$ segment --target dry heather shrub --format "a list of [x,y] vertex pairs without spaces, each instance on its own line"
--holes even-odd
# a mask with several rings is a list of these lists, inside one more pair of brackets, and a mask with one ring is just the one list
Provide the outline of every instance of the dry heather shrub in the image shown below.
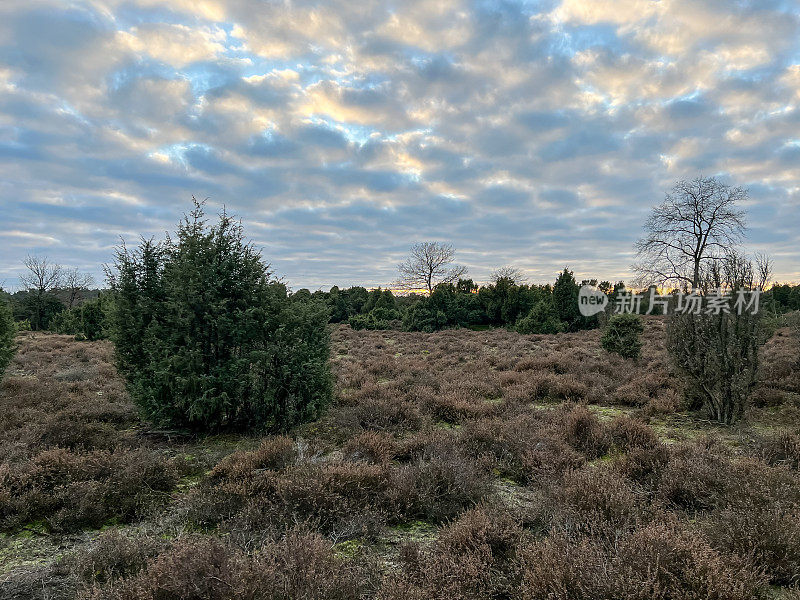
[[751,396],[751,401],[753,406],[762,408],[765,407],[774,407],[783,404],[787,399],[787,393],[784,391],[777,388],[762,384],[756,387]]
[[756,440],[755,447],[755,455],[769,465],[783,465],[795,470],[800,470],[800,436],[795,432],[784,430],[776,433],[763,436]]
[[165,542],[154,538],[122,532],[116,528],[102,533],[86,547],[72,553],[63,560],[62,565],[75,575],[82,582],[88,585],[101,584],[135,575],[145,567],[149,559],[154,557],[165,547]]
[[662,472],[658,488],[660,498],[678,508],[690,511],[707,510],[719,505],[724,501],[735,481],[731,471],[729,459],[719,454],[716,449],[701,442],[688,445],[681,445],[673,449],[668,462]]
[[534,431],[532,420],[523,418],[519,420],[511,421],[487,418],[471,421],[465,424],[461,431],[460,444],[468,455],[474,457],[491,457],[494,462],[494,467],[499,474],[518,480],[523,480],[522,457],[531,436]]
[[684,398],[675,390],[670,388],[661,390],[653,397],[648,400],[647,404],[640,409],[641,416],[645,418],[668,415],[682,410],[684,405]]
[[646,511],[629,485],[620,475],[608,468],[583,468],[583,469],[566,473],[562,482],[552,484],[550,495],[552,506],[552,529],[570,536],[590,535],[610,539],[614,539],[623,533],[631,530],[638,524],[646,519]]
[[458,451],[460,439],[454,431],[440,428],[426,428],[411,434],[398,442],[397,459],[403,462],[412,462],[420,460],[427,460],[436,455],[442,455]]
[[593,412],[583,405],[577,405],[570,408],[566,408],[556,415],[556,420],[554,424],[563,436],[564,440],[571,446],[585,455],[589,460],[601,457],[607,453],[611,445],[611,438],[608,431]]
[[216,539],[205,537],[190,537],[177,540],[170,549],[151,561],[143,571],[113,586],[96,587],[90,597],[96,600],[154,600],[158,599],[205,600],[229,600],[233,598],[269,598],[273,600],[287,600],[301,598],[324,598],[334,600],[355,600],[366,594],[375,577],[366,569],[356,567],[353,563],[339,559],[333,554],[330,544],[318,535],[291,531],[283,540],[266,546],[256,555],[248,555]]
[[219,479],[238,480],[248,477],[253,471],[262,469],[281,470],[296,462],[298,455],[297,446],[293,440],[285,436],[277,436],[263,440],[257,450],[245,452],[237,452],[226,457],[216,465],[210,474],[211,479]]
[[84,454],[74,454],[64,449],[52,449],[43,452],[29,461],[17,466],[0,465],[0,497],[7,500],[0,508],[0,522],[3,529],[13,529],[27,522],[44,519],[51,530],[62,532],[73,531],[86,527],[99,527],[114,518],[127,522],[144,516],[155,507],[166,503],[180,476],[179,464],[153,451],[140,450],[111,452],[95,451]]
[[643,381],[639,380],[633,380],[618,386],[613,392],[611,398],[613,403],[628,406],[643,406],[649,401],[649,393]]
[[370,430],[400,432],[418,429],[422,421],[422,417],[419,406],[402,398],[398,395],[376,399],[369,399],[351,408],[358,423],[363,429]]
[[564,600],[592,600],[600,598],[618,598],[628,600],[743,600],[761,596],[764,579],[745,562],[718,554],[700,536],[674,526],[660,523],[629,533],[618,542],[616,552],[588,539],[575,541],[563,536],[554,536],[535,543],[522,550],[523,577],[519,597],[525,600],[555,599]]
[[772,584],[789,585],[800,582],[800,507],[778,503],[769,505],[747,505],[735,507],[728,507],[713,512],[704,524],[704,530],[712,545],[722,551],[749,558],[759,568],[769,575]]
[[550,372],[543,372],[529,371],[525,373],[525,378],[520,380],[530,389],[533,399],[541,400],[542,399],[563,400],[571,402],[577,402],[586,398],[589,393],[589,387],[572,374],[557,374]]
[[209,527],[223,523],[244,530],[279,528],[298,523],[302,523],[340,540],[373,535],[385,520],[387,489],[389,485],[389,474],[384,466],[345,462],[304,464],[287,468],[280,472],[266,470],[251,472],[250,476],[235,480],[209,479],[193,490],[187,501],[187,517],[191,523],[203,527]]
[[712,549],[701,535],[669,523],[654,523],[631,534],[621,541],[613,565],[612,597],[646,600],[651,598],[736,600],[756,597],[764,585],[764,578],[745,561],[722,555]]
[[490,403],[478,396],[473,396],[463,391],[450,391],[434,396],[431,401],[426,407],[431,413],[434,419],[448,423],[460,423],[467,419],[474,419],[489,416],[497,412],[498,408],[496,404]]
[[488,505],[480,505],[465,512],[455,521],[441,531],[437,540],[437,549],[443,552],[451,554],[464,554],[484,546],[488,548],[493,559],[497,561],[508,561],[515,557],[517,547],[523,535],[522,525],[510,514],[501,507],[496,507]]
[[624,451],[628,451],[638,448],[649,449],[657,447],[660,443],[657,435],[649,426],[642,422],[627,416],[623,416],[613,420],[609,425],[610,435],[614,446]]
[[477,507],[466,512],[455,522],[444,528],[431,548],[424,550],[416,545],[408,545],[401,550],[402,570],[388,575],[378,597],[384,600],[415,598],[481,599],[509,597],[516,587],[517,573],[516,552],[523,535],[522,526],[505,513],[488,507]]
[[106,422],[90,421],[70,415],[59,413],[44,418],[37,428],[30,427],[35,430],[38,441],[32,442],[42,448],[66,448],[72,450],[113,450],[117,448],[132,446],[133,442],[130,435],[120,431],[111,424]]
[[663,444],[649,447],[632,447],[619,459],[614,464],[614,468],[623,475],[652,495],[659,484],[664,468],[668,464],[670,455],[668,448]]
[[586,461],[585,457],[564,441],[553,435],[545,433],[528,449],[522,455],[522,470],[526,483],[540,479],[549,479],[559,476],[572,470],[580,468]]
[[466,456],[462,452],[454,451],[446,453],[433,455],[426,459],[392,469],[391,480],[387,496],[395,512],[407,518],[423,518],[435,521],[442,521],[454,518],[466,508],[473,506],[489,494],[491,477],[489,464]]
[[376,464],[381,464],[389,462],[394,458],[397,452],[397,444],[392,434],[370,431],[366,431],[354,437],[347,441],[342,449],[345,459],[356,462],[361,461]]
[[504,415],[504,418],[482,419],[466,423],[461,431],[460,444],[467,454],[476,458],[492,458],[494,468],[500,475],[509,477],[521,483],[528,483],[541,477],[549,478],[582,465],[585,461],[584,457],[564,441],[563,431],[558,430],[561,423],[557,418],[555,428],[550,417],[545,418],[544,413],[521,412],[515,415]]
[[607,597],[603,594],[608,585],[604,579],[605,574],[604,565],[607,560],[598,544],[589,539],[572,540],[560,535],[554,535],[522,547],[520,551],[522,577],[518,597],[522,600],[590,600]]

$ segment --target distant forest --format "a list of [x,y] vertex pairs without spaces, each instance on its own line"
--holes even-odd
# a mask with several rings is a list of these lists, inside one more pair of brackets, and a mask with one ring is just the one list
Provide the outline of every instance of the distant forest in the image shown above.
[[[288,293],[292,302],[312,302],[326,306],[330,323],[346,323],[355,329],[387,329],[430,332],[448,328],[461,327],[475,329],[505,327],[524,333],[553,333],[595,328],[598,324],[598,317],[582,317],[578,311],[577,296],[580,286],[586,284],[596,286],[609,296],[609,306],[613,306],[617,293],[625,287],[624,283],[592,280],[576,281],[572,272],[566,267],[551,284],[528,284],[520,282],[514,272],[505,272],[486,285],[475,284],[472,279],[459,279],[454,283],[439,283],[430,294],[411,293],[399,294],[383,288],[369,289],[359,286],[341,289],[335,285],[328,291],[301,289]],[[0,299],[9,300],[19,330],[45,330],[97,339],[107,337],[106,325],[107,315],[113,304],[112,292],[104,289],[58,287],[39,289],[35,287],[10,294],[0,290]],[[800,285],[776,284],[763,294],[761,304],[764,310],[777,314],[800,309]],[[646,293],[641,311],[648,308]]]

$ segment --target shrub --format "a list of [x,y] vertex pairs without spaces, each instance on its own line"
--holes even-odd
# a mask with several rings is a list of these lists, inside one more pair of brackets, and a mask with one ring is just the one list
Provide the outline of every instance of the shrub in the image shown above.
[[696,407],[703,406],[712,420],[728,424],[739,419],[744,411],[751,392],[756,384],[758,372],[758,347],[761,341],[760,316],[744,311],[741,315],[736,313],[714,315],[714,314],[673,313],[668,317],[667,336],[667,347],[674,366],[683,381],[685,394],[690,405]]
[[674,524],[653,524],[625,535],[609,549],[590,539],[584,538],[577,541],[563,535],[551,536],[524,548],[521,553],[523,570],[520,598],[526,600],[549,598],[564,600],[589,600],[599,598],[623,598],[627,600],[661,599],[684,600],[710,599],[717,600],[742,600],[760,597],[765,582],[758,572],[743,560],[725,556],[713,550],[701,536],[682,529]]
[[0,379],[2,379],[3,374],[13,356],[15,349],[15,340],[16,328],[10,305],[2,299],[0,299]]
[[124,533],[118,529],[111,529],[100,534],[85,548],[80,551],[69,554],[63,561],[62,566],[66,567],[86,584],[102,584],[135,575],[147,565],[148,559],[155,557],[164,543],[156,539]]
[[260,468],[258,462],[251,462],[252,453],[245,453],[239,465],[229,459],[224,469],[215,469],[209,478],[195,489],[188,500],[189,520],[199,526],[206,527],[228,522],[233,529],[250,530],[280,528],[293,524],[301,523],[340,541],[356,537],[371,537],[385,521],[389,510],[386,498],[389,485],[389,476],[384,466],[348,462],[309,463],[294,465],[279,472]]
[[566,473],[562,481],[553,483],[554,504],[553,509],[553,528],[568,535],[584,534],[613,540],[623,532],[630,531],[644,518],[644,512],[628,481],[609,468],[583,468],[583,469]]
[[755,503],[747,503],[742,506],[730,506],[714,512],[705,524],[704,530],[712,545],[723,551],[752,559],[755,565],[763,569],[769,576],[773,584],[785,585],[796,583],[800,567],[800,511],[797,506],[788,506],[784,503],[762,505]]
[[660,443],[657,434],[649,426],[642,422],[627,416],[622,416],[612,421],[609,428],[614,445],[622,450],[627,451],[637,448],[643,448],[648,449],[657,447]]
[[366,431],[347,441],[343,448],[343,452],[346,459],[353,461],[363,461],[375,464],[382,464],[388,462],[393,459],[396,453],[396,444],[393,436],[386,433],[371,431]]
[[756,454],[769,465],[785,465],[794,470],[800,470],[800,435],[791,431],[785,430],[762,436],[756,440]]
[[409,544],[401,549],[401,569],[395,570],[385,580],[378,597],[382,600],[395,600],[437,598],[445,598],[457,600],[481,600],[485,598],[511,598],[517,582],[516,550],[523,536],[522,527],[508,515],[496,509],[480,506],[466,512],[456,521],[443,529],[433,546],[425,550],[416,544]]
[[626,358],[636,359],[640,356],[642,344],[640,338],[644,330],[642,322],[639,316],[635,314],[619,314],[611,317],[606,326],[601,341],[603,348],[610,352],[616,353]]
[[92,341],[106,338],[108,334],[108,324],[106,320],[106,312],[111,301],[109,294],[102,294],[96,298],[87,301],[73,308],[65,310],[54,317],[51,322],[50,328],[57,333],[75,335],[87,340]]
[[540,300],[530,311],[526,316],[518,320],[516,325],[516,329],[519,333],[526,334],[554,334],[565,330],[565,323],[559,320],[558,316],[551,300],[549,298]]
[[179,225],[176,239],[157,244],[147,240],[134,252],[122,247],[117,251],[117,273],[111,280],[114,293],[112,327],[119,368],[128,381],[132,395],[152,420],[174,426],[205,430],[235,428],[284,429],[316,417],[332,396],[332,382],[328,368],[329,340],[327,308],[319,302],[290,302],[285,287],[274,279],[254,247],[244,241],[242,227],[224,213],[215,227],[207,226],[201,205],[195,202],[195,208]]
[[282,435],[264,440],[256,450],[249,452],[237,452],[229,455],[217,464],[209,475],[213,480],[232,480],[239,481],[244,480],[251,475],[252,471],[261,469],[280,470],[294,463],[298,456],[296,444],[289,438]]
[[577,405],[565,413],[558,424],[562,431],[566,442],[571,446],[584,454],[590,460],[603,456],[609,449],[611,445],[611,438],[607,429],[598,419],[596,415],[583,405]]
[[228,600],[232,598],[268,598],[272,600],[286,600],[304,598],[324,598],[332,600],[355,600],[368,596],[376,584],[376,571],[367,560],[362,566],[336,556],[328,542],[318,535],[297,530],[288,532],[281,540],[269,543],[252,555],[212,538],[200,536],[178,538],[169,549],[150,561],[145,569],[134,576],[114,584],[95,588],[90,596],[95,600],[150,600],[154,599],[217,600]]
[[180,476],[179,465],[160,454],[143,450],[106,452],[100,450],[82,454],[74,454],[64,449],[57,448],[44,451],[29,461],[19,465],[0,465],[0,529],[12,530],[32,521],[44,520],[49,529],[58,532],[71,532],[87,527],[100,527],[112,519],[128,522],[146,516],[150,510],[167,502]]
[[661,498],[676,507],[689,511],[708,510],[721,505],[735,483],[735,478],[731,472],[731,467],[727,458],[700,444],[676,446],[662,472],[658,492]]
[[420,460],[410,465],[405,465],[392,470],[392,478],[388,492],[390,504],[395,505],[398,513],[408,518],[421,518],[437,521],[442,521],[454,518],[465,509],[475,505],[489,493],[490,475],[488,465],[467,457],[453,448],[445,452],[436,453],[429,458]]

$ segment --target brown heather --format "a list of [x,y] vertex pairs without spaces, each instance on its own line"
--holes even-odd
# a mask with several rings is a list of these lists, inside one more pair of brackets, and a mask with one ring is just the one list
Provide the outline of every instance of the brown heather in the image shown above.
[[155,431],[138,417],[113,366],[111,346],[103,342],[77,342],[66,336],[25,334],[0,392],[0,597],[66,599],[362,599],[697,599],[796,598],[800,566],[800,396],[796,331],[780,328],[763,350],[761,380],[745,422],[733,427],[715,426],[686,411],[665,357],[663,321],[647,317],[638,364],[602,350],[599,331],[552,335],[522,335],[504,330],[407,333],[336,328],[332,356],[337,400],[323,417],[281,436],[186,436],[179,432]]

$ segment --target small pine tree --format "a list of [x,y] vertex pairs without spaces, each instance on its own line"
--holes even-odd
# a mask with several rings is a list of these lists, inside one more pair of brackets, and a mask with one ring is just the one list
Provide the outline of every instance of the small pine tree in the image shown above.
[[552,296],[557,318],[561,321],[566,323],[569,330],[576,330],[581,316],[579,311],[578,300],[579,291],[580,287],[577,283],[572,272],[566,267],[558,277],[553,287]]
[[15,352],[15,340],[16,328],[10,304],[3,299],[0,299],[0,379],[1,379]]
[[145,239],[136,251],[120,247],[111,283],[114,294],[111,327],[120,371],[125,375],[134,398],[152,420],[174,426],[201,430],[238,429],[283,429],[316,416],[332,397],[332,382],[328,365],[329,349],[328,312],[322,301],[291,302],[284,285],[276,281],[256,250],[245,241],[241,225],[223,213],[215,227],[207,224],[201,204],[195,202],[195,208],[180,224],[175,238],[158,243]]
[[616,353],[626,358],[638,359],[641,352],[642,344],[640,337],[644,329],[641,319],[637,314],[625,314],[612,315],[607,324],[600,343],[607,351]]
[[519,333],[528,334],[554,334],[565,330],[565,324],[559,321],[554,307],[550,298],[539,300],[531,310],[528,315],[518,320],[516,325],[516,329]]

